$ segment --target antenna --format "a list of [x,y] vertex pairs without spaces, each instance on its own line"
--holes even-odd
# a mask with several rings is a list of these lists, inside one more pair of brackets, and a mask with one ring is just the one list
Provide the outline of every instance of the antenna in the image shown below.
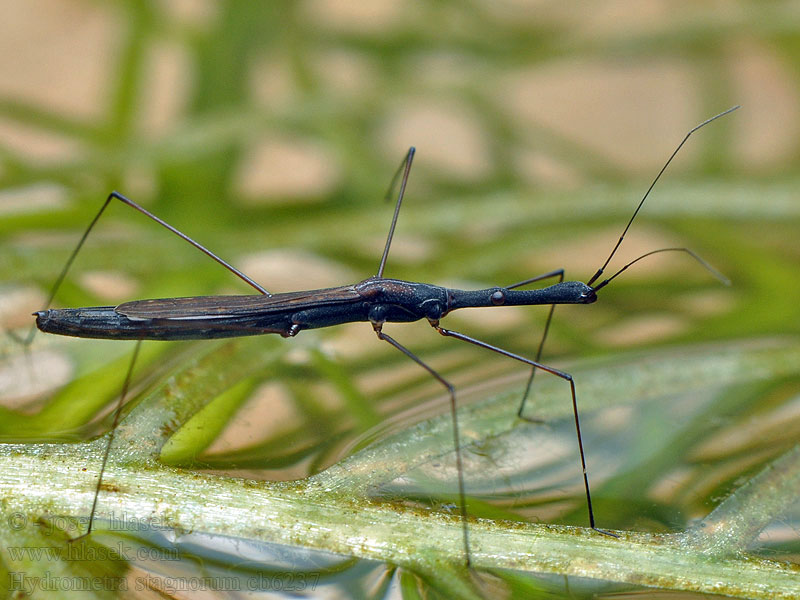
[[[610,254],[603,265],[598,270],[587,283],[589,287],[600,277],[620,246],[627,232],[643,205],[652,190],[674,158],[692,134],[699,129],[715,120],[724,116],[741,107],[736,105],[723,112],[716,115],[699,124],[689,131],[671,155],[659,172],[645,193]],[[706,265],[700,258],[690,252],[696,258],[702,263]],[[611,278],[603,283],[604,286]]]
[[730,280],[711,265],[690,249],[683,247],[677,247],[673,248],[664,248],[651,251],[642,255],[628,263],[611,276],[592,288],[595,292],[604,287],[619,275],[631,266],[642,259],[657,253],[674,251],[687,253],[724,285],[728,286],[731,284]]

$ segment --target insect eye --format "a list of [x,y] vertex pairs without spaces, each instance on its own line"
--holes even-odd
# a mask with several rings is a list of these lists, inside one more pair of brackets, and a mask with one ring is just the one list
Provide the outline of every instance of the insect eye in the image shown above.
[[504,291],[498,290],[491,294],[490,298],[493,305],[501,305],[505,303],[505,296]]

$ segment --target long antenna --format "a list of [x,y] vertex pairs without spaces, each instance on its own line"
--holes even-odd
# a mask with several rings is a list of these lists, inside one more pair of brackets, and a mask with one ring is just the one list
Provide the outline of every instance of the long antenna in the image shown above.
[[650,193],[662,175],[680,150],[692,134],[699,129],[715,120],[732,112],[741,106],[736,105],[723,112],[716,115],[699,124],[689,131],[671,155],[659,172],[645,193],[610,254],[603,265],[598,270],[587,283],[589,287],[600,277],[620,246],[627,232]]
[[382,277],[399,214],[415,152],[415,147],[411,146],[404,160],[393,177],[386,195],[387,199],[390,195],[402,170],[403,175],[393,217],[386,243],[376,277]]
[[693,258],[724,285],[728,286],[731,284],[730,280],[721,273],[715,268],[690,249],[683,247],[677,247],[673,248],[664,248],[648,252],[631,261],[625,265],[610,277],[606,279],[599,284],[593,287],[594,292],[604,287],[623,272],[634,264],[647,257],[662,252],[684,252],[688,254]]

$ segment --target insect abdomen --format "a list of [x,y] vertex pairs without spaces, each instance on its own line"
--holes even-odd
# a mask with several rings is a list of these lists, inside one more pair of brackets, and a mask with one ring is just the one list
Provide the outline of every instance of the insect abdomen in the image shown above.
[[62,335],[85,338],[104,339],[161,340],[181,340],[223,338],[274,333],[288,335],[291,324],[284,315],[273,315],[268,319],[253,317],[237,317],[206,319],[130,319],[116,311],[114,306],[70,309],[52,309],[35,313],[37,326],[41,331]]

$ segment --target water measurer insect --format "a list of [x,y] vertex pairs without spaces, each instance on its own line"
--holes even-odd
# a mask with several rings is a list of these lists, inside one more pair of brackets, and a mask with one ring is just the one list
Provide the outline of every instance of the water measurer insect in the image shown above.
[[[304,330],[362,321],[370,323],[379,339],[388,343],[419,365],[444,386],[449,396],[453,439],[458,477],[459,503],[466,563],[470,564],[470,543],[456,406],[456,391],[452,384],[421,358],[383,331],[384,324],[426,320],[439,334],[481,347],[530,366],[531,373],[518,413],[522,417],[535,372],[541,370],[564,380],[570,390],[590,528],[612,536],[596,527],[580,426],[576,387],[570,374],[539,362],[555,304],[588,304],[597,301],[597,292],[636,262],[656,252],[680,251],[687,253],[720,279],[726,281],[711,267],[687,248],[663,248],[651,251],[630,262],[597,284],[653,187],[693,132],[714,120],[735,110],[737,106],[711,118],[689,131],[664,165],[642,198],[605,262],[586,283],[564,280],[564,270],[559,269],[509,285],[477,290],[460,290],[424,283],[386,278],[384,272],[415,152],[412,147],[392,180],[392,189],[399,178],[400,186],[387,239],[376,274],[358,283],[325,289],[273,294],[198,243],[121,194],[110,194],[69,257],[52,290],[46,308],[35,313],[37,327],[45,332],[78,337],[135,340],[137,344],[119,400],[100,473],[86,536],[91,531],[106,462],[136,356],[142,340],[179,340],[221,338],[274,333],[291,338]],[[117,200],[141,212],[211,257],[260,293],[249,295],[211,296],[142,300],[100,307],[53,309],[49,307],[76,256],[96,223],[112,200]],[[530,359],[442,326],[439,322],[452,311],[469,307],[492,307],[514,305],[551,305],[535,358]],[[517,289],[545,279],[558,279],[555,284],[539,289]]]

